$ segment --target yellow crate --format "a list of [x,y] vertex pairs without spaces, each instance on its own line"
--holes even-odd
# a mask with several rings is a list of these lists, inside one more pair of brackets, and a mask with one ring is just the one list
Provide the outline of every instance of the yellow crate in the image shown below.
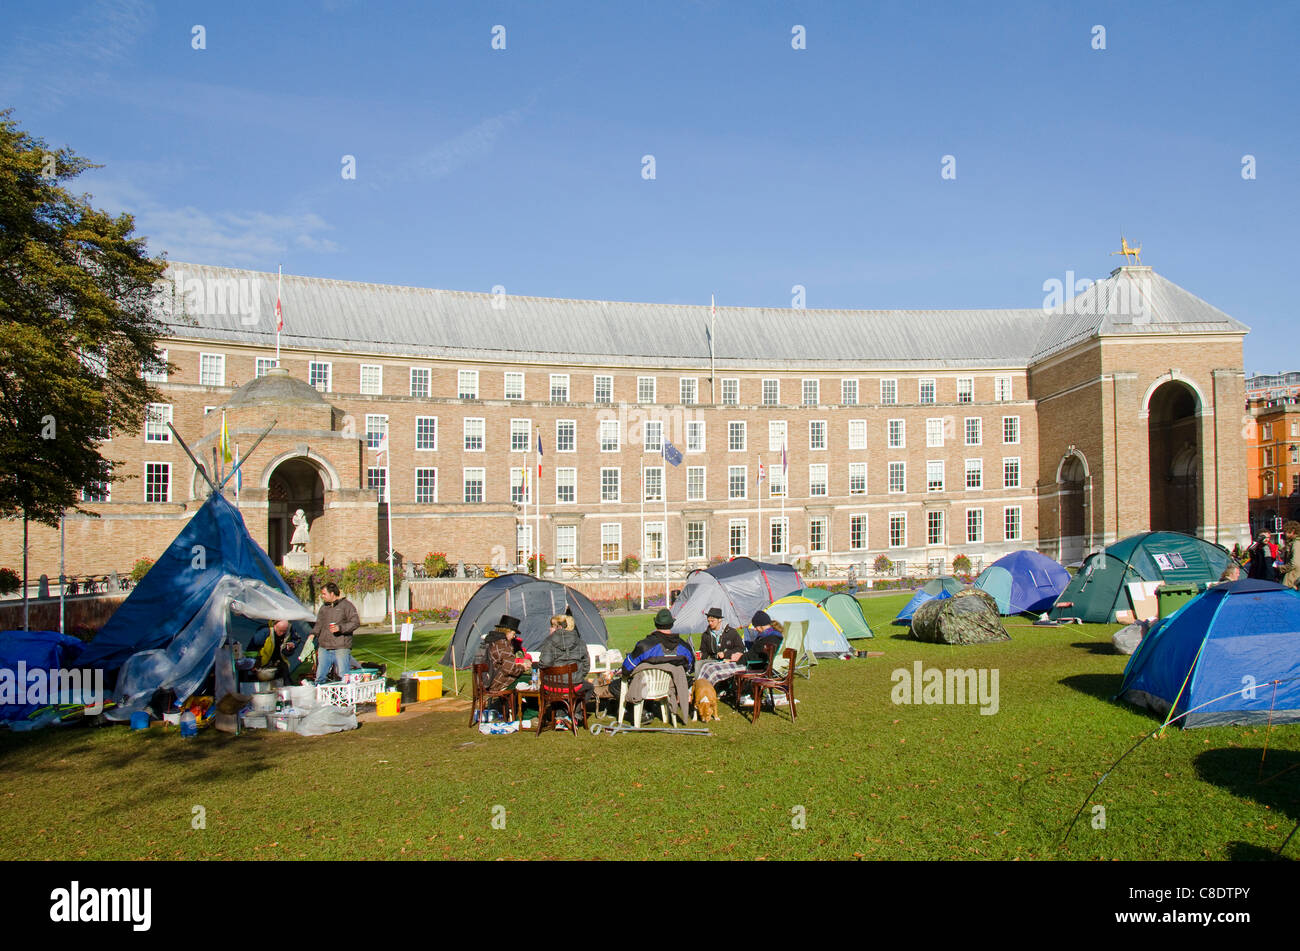
[[417,701],[423,701],[441,698],[443,691],[442,682],[443,684],[442,674],[437,671],[422,671],[417,674],[418,683],[417,694]]
[[401,703],[400,705],[401,696],[400,692],[382,692],[377,695],[377,712],[379,716],[397,716],[400,712]]

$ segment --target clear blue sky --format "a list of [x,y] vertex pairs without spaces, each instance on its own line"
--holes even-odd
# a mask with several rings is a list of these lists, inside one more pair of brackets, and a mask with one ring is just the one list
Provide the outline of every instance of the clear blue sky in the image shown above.
[[[1099,3],[549,2],[369,3],[358,0],[222,4],[118,0],[8,8],[0,41],[0,98],[26,130],[105,165],[79,180],[101,206],[136,214],[138,230],[173,259],[354,280],[545,296],[657,301],[790,306],[792,285],[804,284],[809,308],[1039,307],[1048,279],[1107,274],[1122,230],[1159,272],[1254,328],[1246,343],[1247,372],[1300,369],[1294,288],[1297,251],[1300,3]],[[356,156],[356,180],[341,177],[343,155]],[[956,179],[940,178],[942,156],[955,157]],[[806,28],[806,50],[791,49],[794,25]],[[656,179],[642,179],[642,155],[654,155]],[[1255,155],[1257,179],[1243,180],[1242,159]],[[1093,50],[1094,25],[1105,26],[1106,50]],[[505,26],[505,50],[491,49],[495,25]],[[204,26],[206,49],[192,49],[193,26]]]

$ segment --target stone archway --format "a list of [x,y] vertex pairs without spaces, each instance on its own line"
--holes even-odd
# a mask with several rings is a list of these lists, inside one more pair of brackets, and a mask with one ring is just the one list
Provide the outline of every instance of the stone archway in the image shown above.
[[1166,530],[1197,534],[1201,522],[1199,484],[1202,457],[1199,418],[1200,402],[1195,391],[1181,380],[1171,380],[1160,385],[1151,395],[1148,414],[1150,526],[1152,531]]
[[1058,561],[1064,565],[1081,564],[1089,542],[1087,524],[1086,486],[1088,478],[1087,468],[1083,459],[1076,451],[1061,459],[1058,476],[1058,504],[1060,516],[1060,531]]
[[268,485],[268,518],[267,551],[276,565],[282,564],[284,554],[288,551],[294,528],[292,518],[297,509],[303,509],[311,526],[324,512],[324,497],[325,487],[321,471],[307,458],[295,457],[281,462],[270,474]]

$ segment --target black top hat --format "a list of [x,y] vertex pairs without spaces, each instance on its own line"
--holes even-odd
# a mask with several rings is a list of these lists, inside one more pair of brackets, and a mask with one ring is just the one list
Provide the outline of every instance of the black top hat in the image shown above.
[[706,612],[706,617],[722,619],[723,617],[723,613],[721,609],[716,607],[711,607]]
[[520,631],[519,624],[519,619],[509,615],[502,615],[497,625],[498,627],[518,633]]
[[654,621],[656,629],[670,630],[674,623],[674,618],[670,610],[666,608],[662,608],[656,613]]

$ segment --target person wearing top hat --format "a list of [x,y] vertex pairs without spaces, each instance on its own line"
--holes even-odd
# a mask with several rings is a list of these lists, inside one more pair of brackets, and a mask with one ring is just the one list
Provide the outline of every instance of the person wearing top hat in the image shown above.
[[635,676],[641,669],[654,668],[667,670],[672,678],[672,693],[669,700],[676,702],[682,721],[690,721],[690,693],[686,675],[694,668],[694,653],[690,646],[671,631],[675,619],[667,607],[658,611],[654,619],[655,630],[636,645],[623,661],[623,673],[631,678],[627,698],[630,703],[641,701],[641,686],[643,679]]
[[519,620],[509,615],[502,615],[496,626],[484,639],[484,654],[488,667],[488,689],[492,691],[504,690],[530,671],[532,665],[527,656],[516,656],[522,653],[522,640],[520,636]]
[[723,624],[723,614],[720,608],[712,607],[705,613],[708,627],[702,636],[701,645],[701,655],[710,660],[725,660],[738,661],[745,650],[744,642],[739,632],[733,626]]

